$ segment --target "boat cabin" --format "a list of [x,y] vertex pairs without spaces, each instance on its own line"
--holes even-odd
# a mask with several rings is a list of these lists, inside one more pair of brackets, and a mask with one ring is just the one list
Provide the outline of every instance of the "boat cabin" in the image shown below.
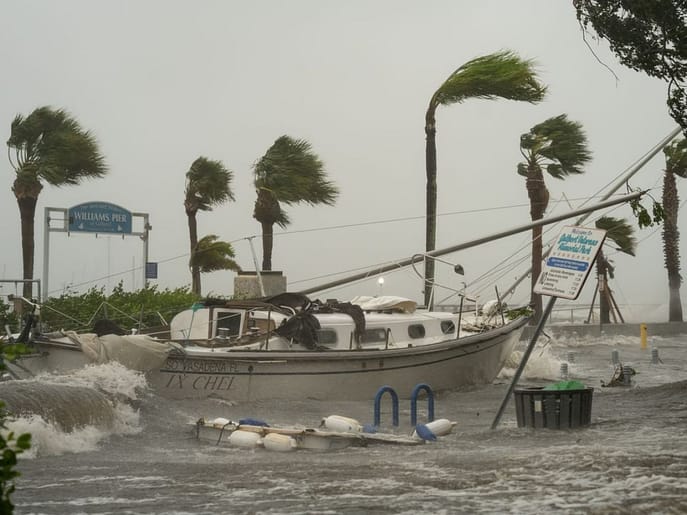
[[360,296],[349,303],[337,303],[315,304],[302,308],[265,302],[243,301],[229,301],[197,305],[180,313],[172,319],[170,326],[172,339],[182,344],[236,350],[342,350],[406,348],[457,338],[458,315],[452,313],[415,311],[415,302],[393,296],[388,302],[381,302],[379,298],[372,298],[374,302],[366,302]]

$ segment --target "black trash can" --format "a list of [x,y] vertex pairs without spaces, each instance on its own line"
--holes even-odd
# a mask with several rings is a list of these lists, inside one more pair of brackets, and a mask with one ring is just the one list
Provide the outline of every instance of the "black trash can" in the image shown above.
[[591,421],[591,415],[593,391],[591,387],[580,389],[558,390],[546,390],[541,387],[514,389],[517,423],[518,427],[561,429],[570,429],[588,426]]

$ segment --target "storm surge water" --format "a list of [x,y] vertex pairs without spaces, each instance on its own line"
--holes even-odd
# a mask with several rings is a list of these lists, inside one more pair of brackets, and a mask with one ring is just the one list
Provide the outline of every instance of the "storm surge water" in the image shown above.
[[[561,363],[567,363],[568,377],[594,388],[591,426],[575,430],[535,429],[517,426],[512,398],[496,431],[490,428],[524,348],[524,342],[495,383],[436,394],[435,416],[458,422],[452,433],[421,446],[372,445],[327,452],[305,451],[282,453],[217,445],[196,440],[194,423],[201,417],[256,418],[272,424],[301,424],[316,427],[324,416],[335,414],[356,418],[363,424],[373,422],[373,398],[369,402],[296,400],[233,403],[215,399],[172,401],[160,397],[148,389],[142,376],[114,365],[91,367],[73,375],[41,377],[47,388],[64,388],[66,409],[77,412],[87,404],[96,412],[111,405],[111,418],[86,415],[68,431],[45,413],[21,416],[26,430],[38,435],[37,452],[20,460],[21,475],[14,498],[18,513],[52,514],[245,513],[468,513],[687,513],[687,337],[653,338],[661,361],[652,360],[652,349],[641,349],[638,337],[583,339],[572,337],[542,341],[534,352],[520,382],[521,386],[544,386],[560,380]],[[382,429],[402,434],[411,434],[409,392],[400,392],[400,427],[392,427],[391,404],[382,403]],[[618,366],[611,360],[614,350],[622,363],[635,370],[630,386],[604,387]],[[420,398],[418,421],[426,421],[428,405]],[[50,448],[50,439],[73,444]]]

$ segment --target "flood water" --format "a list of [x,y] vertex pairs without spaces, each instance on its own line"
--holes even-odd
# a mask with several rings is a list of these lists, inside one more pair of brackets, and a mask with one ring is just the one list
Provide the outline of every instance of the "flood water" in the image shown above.
[[[421,446],[372,445],[327,452],[301,450],[289,453],[219,446],[194,439],[193,423],[201,417],[258,418],[273,424],[319,425],[321,418],[333,414],[356,418],[363,424],[374,422],[373,399],[365,402],[324,402],[307,400],[232,404],[220,401],[167,401],[147,389],[144,378],[114,364],[92,367],[69,376],[43,378],[40,384],[27,385],[45,396],[46,390],[79,387],[52,404],[70,412],[67,429],[54,413],[42,416],[26,414],[11,423],[12,430],[33,433],[33,449],[19,461],[20,476],[13,498],[18,514],[84,514],[365,513],[527,514],[542,513],[687,513],[687,336],[651,339],[659,360],[653,364],[651,348],[641,349],[639,337],[565,338],[543,342],[534,351],[518,386],[543,386],[561,380],[561,363],[568,363],[568,376],[594,388],[591,426],[574,430],[518,428],[512,398],[495,430],[490,429],[515,371],[519,352],[494,384],[435,394],[435,416],[458,422],[452,433]],[[403,434],[411,433],[409,392],[400,392],[400,427],[392,427],[391,401],[382,402],[382,429]],[[637,371],[631,386],[600,387],[614,376],[613,350],[622,362]],[[22,402],[10,385],[0,385],[0,398]],[[107,407],[80,389],[92,388],[109,399]],[[427,401],[418,400],[419,422],[426,421]],[[110,416],[96,416],[93,410],[111,410]]]

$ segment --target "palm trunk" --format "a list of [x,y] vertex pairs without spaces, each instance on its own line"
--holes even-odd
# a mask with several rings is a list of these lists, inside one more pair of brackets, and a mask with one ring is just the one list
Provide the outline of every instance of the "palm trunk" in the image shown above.
[[[436,130],[435,115],[436,107],[434,98],[433,97],[426,114],[426,123],[425,127],[426,139],[426,244],[425,249],[427,253],[435,250],[436,244],[436,223],[437,201],[437,171],[436,148]],[[433,259],[425,259],[425,277],[424,298],[425,306],[430,307],[430,301],[434,276],[435,263]]]
[[[37,197],[24,196],[16,198],[20,212],[21,224],[22,248],[23,279],[29,281],[33,280],[34,266],[35,240],[34,236],[35,234],[35,213],[37,202]],[[23,285],[23,297],[30,299],[33,295],[33,282],[25,282]]]
[[190,241],[190,256],[192,280],[191,292],[199,296],[201,295],[201,286],[200,271],[198,266],[194,264],[195,262],[195,254],[197,250],[198,239],[197,230],[197,222],[195,214],[195,211],[187,211],[187,215]]
[[677,225],[678,199],[675,176],[672,172],[664,172],[663,196],[662,201],[665,214],[663,237],[665,268],[667,269],[669,286],[669,322],[683,322],[683,317],[680,293],[681,281],[679,255],[679,231]]
[[[530,203],[530,213],[532,221],[542,219],[548,205],[549,193],[545,185],[541,169],[535,165],[528,166],[528,173],[526,181],[526,186]],[[534,288],[541,272],[543,248],[542,241],[542,226],[532,228],[531,283],[531,303],[534,313],[531,323],[535,324],[539,322],[543,311],[541,295],[534,293]]]
[[610,307],[607,276],[608,275],[605,257],[603,252],[600,248],[596,258],[598,279],[599,297],[600,323],[603,324],[610,324]]
[[261,222],[262,230],[263,255],[262,270],[265,271],[272,271],[272,261],[273,239],[273,224],[265,222]]

